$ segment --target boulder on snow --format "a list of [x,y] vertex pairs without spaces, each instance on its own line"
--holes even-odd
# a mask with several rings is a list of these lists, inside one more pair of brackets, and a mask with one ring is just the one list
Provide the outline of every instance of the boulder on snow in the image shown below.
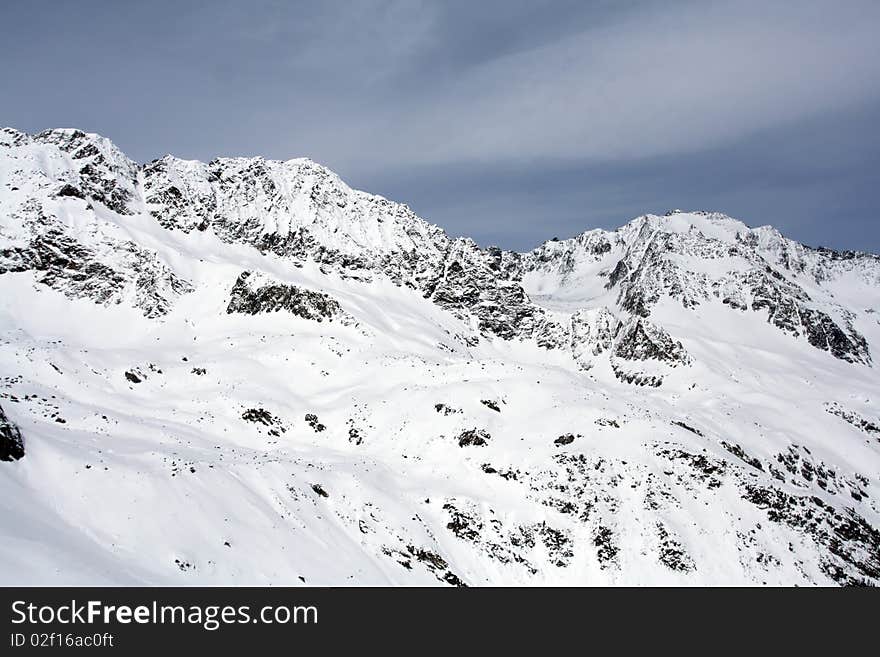
[[5,414],[1,406],[0,409],[0,461],[17,461],[25,456],[24,443],[21,433],[17,426],[10,421]]
[[491,438],[489,433],[480,429],[471,429],[461,433],[458,438],[458,443],[460,447],[471,446],[485,446]]
[[568,433],[570,434],[565,434],[560,436],[554,440],[554,444],[560,446],[567,445],[573,443],[575,439],[575,435]]

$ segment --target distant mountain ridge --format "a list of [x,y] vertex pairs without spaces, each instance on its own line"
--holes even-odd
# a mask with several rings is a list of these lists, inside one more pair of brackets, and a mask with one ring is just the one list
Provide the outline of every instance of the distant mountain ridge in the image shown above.
[[[807,276],[818,284],[854,272],[880,283],[880,260],[877,256],[812,249],[787,239],[770,227],[753,229],[720,213],[668,213],[665,217],[641,216],[617,231],[591,230],[569,240],[547,242],[526,255],[479,247],[467,238],[453,239],[400,204],[348,188],[334,173],[307,159],[268,161],[261,158],[220,158],[207,164],[167,156],[140,167],[105,138],[75,130],[50,130],[32,137],[6,128],[4,143],[15,146],[56,147],[76,165],[60,175],[56,196],[99,202],[122,215],[147,212],[164,228],[186,232],[211,230],[224,242],[250,244],[262,251],[300,261],[309,259],[347,275],[383,274],[400,284],[414,286],[437,303],[460,314],[476,314],[482,331],[505,338],[534,337],[547,346],[561,345],[569,328],[557,326],[527,299],[519,283],[531,274],[557,278],[560,286],[580,267],[616,260],[605,287],[619,290],[617,302],[622,310],[648,318],[650,305],[666,292],[690,308],[711,294],[738,310],[766,310],[771,324],[845,360],[868,363],[871,359],[866,341],[852,326],[853,315],[827,298],[812,299],[798,282],[780,272]],[[714,261],[736,257],[748,263],[749,269],[714,277],[704,272],[691,272],[663,255],[671,253]],[[186,286],[168,282],[171,293]]]
[[[521,254],[451,237],[401,204],[350,188],[335,173],[308,159],[219,158],[207,163],[168,156],[138,165],[104,137],[67,128],[32,135],[3,127],[0,133],[0,326],[3,336],[0,420],[17,442],[0,451],[18,455],[15,486],[35,486],[45,462],[28,458],[31,443],[47,455],[63,444],[64,460],[78,454],[72,431],[89,445],[101,435],[151,446],[167,460],[181,449],[221,467],[192,445],[220,443],[239,467],[308,443],[311,465],[343,459],[351,469],[347,496],[382,492],[356,464],[364,452],[382,467],[400,468],[400,452],[428,440],[420,482],[460,472],[464,482],[502,475],[503,486],[485,496],[448,490],[433,520],[405,530],[415,499],[404,502],[391,525],[348,534],[344,507],[326,511],[365,561],[357,581],[405,581],[415,562],[431,579],[448,583],[555,582],[561,568],[613,582],[651,581],[758,582],[880,582],[877,484],[878,473],[876,348],[880,342],[880,256],[803,246],[768,226],[753,228],[721,213],[676,211],[638,217],[615,231],[596,229]],[[708,507],[735,513],[715,491],[736,488],[738,500],[774,530],[737,525],[738,566],[715,571],[702,551],[728,531],[706,529],[700,510],[684,511],[683,492],[696,486]],[[268,429],[250,462],[242,459],[225,433],[251,423]],[[524,427],[542,433],[540,419],[560,429],[539,457],[512,437]],[[185,345],[229,374],[206,387],[211,366],[194,365],[172,384]],[[505,500],[512,485],[524,500],[497,526],[487,505]],[[789,558],[768,547],[791,533],[809,547]],[[644,497],[626,517],[618,485],[625,479]],[[155,563],[132,557],[143,581],[166,581]],[[303,514],[302,486],[274,482],[297,502],[287,519]],[[459,453],[483,449],[506,464],[475,462]],[[255,560],[249,552],[242,578],[263,581]],[[626,436],[626,447],[590,443],[609,433]],[[322,583],[340,582],[341,573],[315,565]],[[44,372],[37,359],[63,358],[69,365]],[[75,508],[95,533],[105,529],[84,507]],[[257,371],[241,360],[243,344],[263,366]],[[336,424],[327,423],[307,405],[323,405]],[[212,558],[216,580],[226,582],[231,574]],[[530,399],[527,389],[536,385],[556,391]],[[834,439],[809,434],[816,427],[833,427]],[[126,431],[104,426],[122,412]],[[82,416],[74,422],[62,414],[65,403]],[[101,564],[112,582],[116,556]],[[309,520],[307,534],[324,532],[321,522]],[[519,399],[519,420],[509,420],[513,398]],[[490,554],[488,563],[465,555],[469,550]],[[109,390],[85,402],[81,390]],[[290,572],[278,564],[276,578],[288,582]],[[308,418],[301,430],[289,413]],[[69,315],[71,329],[56,322]]]

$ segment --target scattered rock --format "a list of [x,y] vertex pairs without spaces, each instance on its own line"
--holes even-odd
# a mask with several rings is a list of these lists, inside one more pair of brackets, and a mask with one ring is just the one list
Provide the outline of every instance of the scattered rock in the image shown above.
[[680,427],[692,433],[701,437],[704,437],[704,433],[701,431],[687,424],[682,421],[673,421],[672,424]]
[[825,404],[825,411],[840,418],[856,428],[866,433],[880,437],[880,421],[875,421],[867,419],[863,417],[854,411],[845,409],[839,404],[835,402],[830,402]]
[[679,541],[671,535],[669,531],[663,523],[657,521],[656,525],[659,541],[659,559],[661,563],[670,569],[681,572],[690,572],[696,570],[693,561]]
[[268,434],[277,437],[286,432],[286,428],[281,420],[265,409],[259,407],[247,409],[241,416],[243,420],[256,424],[260,424],[269,428]]
[[759,470],[764,470],[763,466],[760,460],[754,457],[749,456],[743,449],[742,447],[737,444],[730,444],[722,440],[722,446],[732,454],[744,462]]
[[458,438],[458,443],[460,447],[471,446],[483,446],[487,445],[491,437],[487,431],[476,429],[467,430],[461,433]]
[[317,415],[309,413],[305,415],[305,420],[312,429],[316,432],[321,432],[325,430],[326,426],[318,421]]
[[616,544],[614,533],[609,527],[599,525],[593,535],[593,543],[597,548],[597,556],[601,568],[604,569],[616,564],[616,559],[619,549]]
[[440,413],[445,416],[452,414],[458,414],[463,413],[461,409],[452,408],[442,403],[437,403],[434,407],[436,412]]

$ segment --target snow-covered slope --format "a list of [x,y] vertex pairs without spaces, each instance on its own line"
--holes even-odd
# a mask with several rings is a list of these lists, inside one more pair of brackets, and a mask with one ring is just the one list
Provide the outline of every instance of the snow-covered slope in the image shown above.
[[595,230],[521,254],[479,247],[469,239],[451,238],[401,204],[351,189],[328,169],[306,159],[220,158],[208,164],[168,157],[140,166],[101,136],[64,129],[29,135],[7,128],[0,136],[0,583],[234,584],[880,584],[880,380],[875,367],[880,340],[880,259],[875,255],[812,249],[719,214],[678,212],[638,218],[616,231]]

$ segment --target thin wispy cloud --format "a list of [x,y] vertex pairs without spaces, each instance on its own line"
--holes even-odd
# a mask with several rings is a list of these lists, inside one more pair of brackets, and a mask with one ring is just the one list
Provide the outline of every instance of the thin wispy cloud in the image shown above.
[[[306,155],[331,166],[353,184],[409,202],[418,212],[456,232],[473,232],[481,240],[522,247],[543,237],[548,226],[564,234],[656,209],[652,203],[726,210],[754,223],[777,223],[800,239],[835,243],[870,202],[864,195],[878,175],[859,171],[846,195],[835,172],[873,158],[880,146],[874,135],[880,108],[880,4],[868,1],[736,2],[443,2],[376,0],[357,2],[158,2],[147,4],[12,2],[2,28],[0,122],[29,130],[70,124],[106,134],[143,161],[169,152],[203,159],[233,154],[286,158]],[[838,208],[833,220],[844,225],[823,235],[811,210],[791,211],[799,192]],[[816,159],[841,163],[828,176],[796,189],[784,183]],[[543,192],[531,183],[537,171],[554,171],[564,186],[546,181]],[[728,188],[706,178],[707,167],[731,178]],[[816,150],[793,159],[785,155],[807,140]],[[867,240],[880,247],[880,234]],[[50,37],[51,51],[39,45]]]

